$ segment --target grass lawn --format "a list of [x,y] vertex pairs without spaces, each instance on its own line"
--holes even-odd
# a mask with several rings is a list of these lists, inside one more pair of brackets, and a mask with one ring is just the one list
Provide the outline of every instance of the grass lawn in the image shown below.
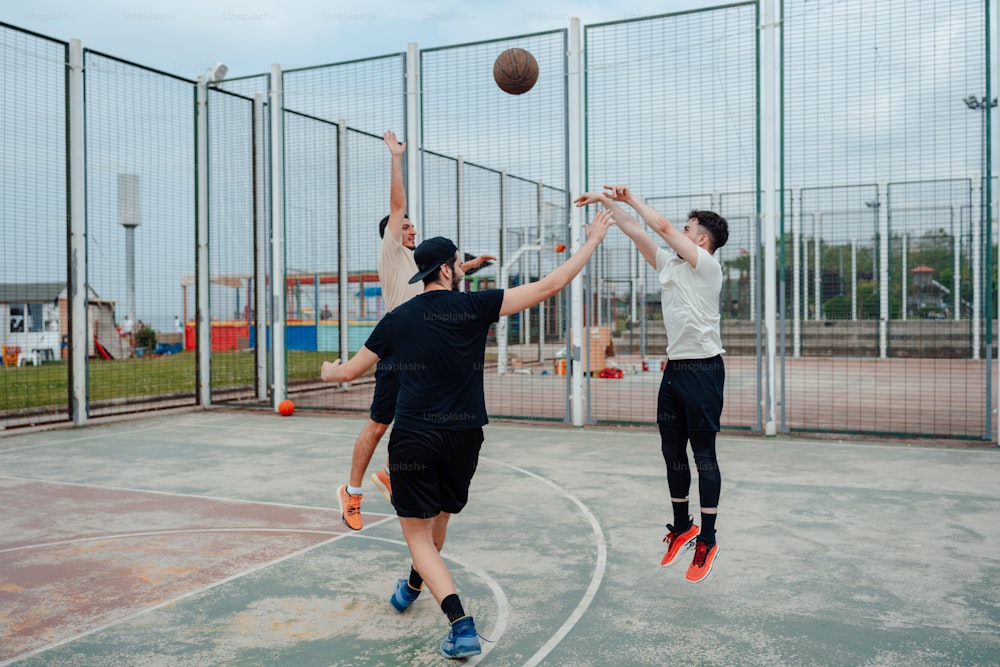
[[[88,391],[90,400],[97,401],[134,397],[194,395],[196,388],[196,369],[194,352],[184,352],[174,355],[146,356],[123,360],[106,360],[91,359],[88,365]],[[68,406],[69,366],[65,360],[36,365],[0,369],[0,411],[42,407]],[[246,352],[213,352],[211,366],[212,389],[223,389],[253,386],[256,355]],[[317,379],[322,361],[336,358],[336,353],[291,351],[286,356],[289,381]]]

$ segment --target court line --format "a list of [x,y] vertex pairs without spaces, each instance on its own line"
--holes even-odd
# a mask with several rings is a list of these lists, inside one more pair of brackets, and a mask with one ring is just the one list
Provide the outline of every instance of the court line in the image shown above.
[[[441,557],[459,565],[485,581],[490,588],[497,603],[498,613],[493,629],[493,636],[485,645],[481,654],[477,656],[473,656],[465,660],[464,665],[474,665],[485,658],[493,649],[505,632],[508,623],[510,612],[510,607],[508,599],[499,584],[485,571],[474,569],[459,559],[441,552]],[[359,534],[352,535],[352,537],[390,543],[409,549],[405,541]]]
[[[157,536],[205,533],[257,532],[335,535],[330,539],[290,553],[285,556],[204,586],[153,606],[145,608],[134,613],[39,648],[0,663],[0,667],[31,657],[85,637],[133,620],[145,614],[205,592],[216,587],[347,537],[385,542],[407,548],[404,541],[355,533],[332,533],[328,531],[305,529],[256,528],[247,527],[243,528],[215,528],[180,530],[149,531],[64,540],[28,545],[0,550],[0,554],[21,550],[78,543]],[[485,646],[482,653],[465,661],[465,665],[474,665],[486,657],[505,632],[510,612],[509,601],[499,584],[486,572],[474,569],[459,559],[442,553],[442,557],[459,565],[484,580],[490,588],[497,603],[498,615],[493,630],[494,637]],[[389,516],[369,525],[376,526],[396,518]]]
[[[250,426],[232,425],[224,423],[201,424],[197,425],[198,429],[206,428],[231,431],[236,430],[242,430],[263,431],[279,433],[294,433],[314,435],[327,435],[331,436],[346,435],[356,436],[355,426],[353,422],[343,421],[344,432],[331,431],[328,421],[319,422],[319,419],[326,417],[322,415],[303,415],[307,419],[316,420],[317,429],[305,428],[291,428],[287,425],[268,427],[272,424],[267,420],[270,415],[256,415],[263,420],[261,424]],[[348,417],[345,419],[362,421],[362,416],[357,417]],[[338,415],[337,420],[342,419]]]
[[[90,542],[147,537],[208,533],[239,533],[243,532],[260,533],[309,534],[344,536],[350,533],[326,530],[297,528],[273,528],[247,526],[243,527],[229,527],[170,529],[124,533],[110,533],[106,535],[71,538],[23,545],[0,549],[0,554],[4,554],[24,550]],[[371,524],[378,525],[390,520],[395,517],[388,516]]]
[[[104,630],[133,620],[151,612],[203,593],[216,587],[235,580],[290,559],[349,536],[349,533],[339,533],[330,539],[290,553],[284,556],[222,579],[171,599],[143,609],[102,625],[17,656],[8,661],[0,662],[0,667],[31,657]],[[96,538],[84,538],[80,541],[91,541]],[[111,536],[102,539],[115,539],[119,536]],[[313,533],[321,533],[324,531],[301,531]],[[393,517],[388,517],[381,521],[387,521]],[[283,532],[288,532],[295,529],[287,529]]]
[[[108,438],[116,434],[100,433],[99,434],[84,436],[77,438],[73,438],[58,440],[19,447],[4,448],[0,448],[0,455],[13,452],[18,452],[37,448],[76,443],[101,438]],[[131,429],[127,432],[131,434],[164,429],[172,427],[168,425],[158,425],[139,429]]]
[[603,579],[607,564],[607,549],[606,540],[599,522],[596,517],[579,498],[549,479],[520,467],[490,458],[481,456],[480,459],[490,461],[509,468],[536,479],[550,486],[572,501],[589,521],[597,543],[597,560],[590,583],[578,605],[562,625],[539,650],[524,663],[524,667],[535,667],[558,645],[580,620],[594,599]]
[[[192,498],[232,503],[255,504],[278,507],[322,511],[340,511],[339,507],[329,507],[283,503],[260,500],[252,500],[166,491],[114,486],[79,483],[28,477],[0,475],[0,480],[8,479],[17,481],[34,482],[85,488],[161,495],[184,498]],[[376,512],[366,512],[366,514],[394,518],[396,514],[388,514]]]

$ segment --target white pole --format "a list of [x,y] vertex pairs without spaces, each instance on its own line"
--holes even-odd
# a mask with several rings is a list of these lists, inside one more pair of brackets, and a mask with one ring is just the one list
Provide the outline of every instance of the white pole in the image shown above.
[[[348,250],[349,245],[348,198],[347,175],[349,171],[347,149],[347,124],[345,119],[340,118],[338,128],[337,182],[338,230],[338,292],[339,310],[338,314],[339,354],[341,359],[348,359],[350,355],[349,344],[349,333],[350,323],[348,303],[350,298],[349,293]],[[364,299],[364,287],[361,283],[361,299]]]
[[[584,192],[584,177],[583,148],[584,142],[582,117],[583,101],[582,93],[583,61],[581,28],[580,19],[573,17],[569,33],[568,113],[570,201],[575,199]],[[584,343],[583,332],[584,323],[583,310],[583,277],[582,273],[572,280],[570,287],[571,341],[567,341],[567,358],[571,375],[570,401],[571,405],[571,421],[574,426],[584,426],[584,374],[588,369],[582,367],[581,351]],[[570,252],[575,252],[583,243],[582,232],[584,207],[571,207],[570,216],[571,231],[570,238],[571,243]]]
[[638,312],[638,270],[639,262],[646,261],[639,254],[637,250],[631,249],[629,253],[630,290],[631,294],[630,301],[629,322],[631,327],[637,322]]
[[814,220],[818,220],[817,226],[814,226],[814,234],[813,245],[814,257],[813,262],[814,284],[813,288],[814,296],[814,321],[821,321],[822,299],[822,274],[821,251],[821,233],[823,217],[823,213],[819,213]]
[[271,344],[273,368],[272,406],[276,412],[279,404],[287,395],[287,375],[285,359],[286,350],[285,343],[286,293],[284,191],[283,108],[282,75],[280,65],[273,64],[270,72],[269,91],[271,130],[271,193],[272,215],[272,306]]
[[[455,246],[461,250],[462,246],[462,219],[464,176],[464,158],[459,154],[456,159],[456,231]],[[500,249],[498,253],[499,260],[502,264],[503,232],[501,222],[500,229]],[[465,285],[464,279],[459,286],[459,291],[464,291]],[[502,218],[502,184],[501,186],[501,221]],[[501,289],[504,286],[498,285]]]
[[407,200],[408,216],[418,231],[422,231],[420,216],[422,209],[422,175],[420,155],[421,140],[420,133],[420,65],[418,44],[412,41],[408,46],[406,60],[406,138]]
[[877,184],[878,194],[877,200],[878,204],[879,233],[880,237],[879,258],[880,311],[879,332],[879,358],[887,358],[888,338],[889,303],[889,247],[890,243],[887,198],[887,185],[884,181]]
[[[537,205],[538,209],[537,228],[537,239],[539,244],[544,244],[544,238],[545,228],[543,220],[545,216],[544,211],[544,187],[543,182],[539,179],[537,187]],[[546,326],[545,311],[545,300],[538,304],[538,320],[539,332],[538,345],[539,361],[544,363],[546,359],[545,348],[545,330]],[[539,278],[541,277],[543,269],[543,261],[540,252],[536,263]]]
[[86,169],[84,157],[84,92],[82,43],[77,39],[71,39],[69,46],[68,134],[69,226],[69,282],[67,286],[67,299],[69,303],[69,315],[70,337],[68,343],[72,377],[70,415],[74,425],[83,426],[88,422],[89,406],[87,399],[87,364],[89,344],[88,338],[87,301],[86,208]]
[[908,299],[907,288],[908,278],[907,273],[908,269],[907,262],[907,256],[908,252],[907,243],[908,243],[907,234],[903,233],[902,238],[901,279],[901,292],[902,302],[901,321],[907,321]]
[[803,277],[802,281],[803,287],[803,301],[802,318],[805,322],[809,320],[809,296],[810,290],[809,257],[809,240],[805,236],[802,241],[803,265],[802,271]]
[[[525,346],[530,343],[531,315],[531,308],[527,308],[520,314],[521,320],[521,326],[519,327],[520,339],[520,343]],[[523,257],[519,264],[519,281],[521,285],[530,280],[530,264],[528,272],[528,280],[525,279],[524,261]],[[525,227],[526,237],[529,231]]]
[[955,221],[955,213],[954,206],[950,206],[951,229],[953,236],[953,293],[952,297],[953,319],[957,321],[961,319],[961,293],[960,288],[961,284],[960,239],[960,231]]
[[[499,193],[499,241],[498,260],[500,264],[497,287],[504,290],[509,289],[509,266],[505,254],[504,242],[505,238],[505,194],[506,170],[501,170]],[[496,335],[498,350],[498,364],[497,371],[500,375],[507,373],[508,345],[508,316],[499,318],[496,328]],[[519,256],[520,252],[515,254]]]
[[778,80],[780,63],[777,58],[777,46],[780,28],[778,2],[774,0],[763,0],[763,43],[762,84],[763,114],[761,154],[763,169],[761,186],[764,192],[764,215],[762,232],[764,241],[764,321],[766,336],[766,389],[764,423],[765,435],[776,435],[776,394],[777,314],[777,248],[776,243],[778,224],[777,196],[780,185],[779,175],[780,141],[780,117]]
[[973,211],[971,222],[972,228],[972,264],[973,282],[972,327],[972,359],[976,360],[980,359],[981,329],[983,316],[982,303],[982,279],[981,275],[982,265],[982,222],[984,218],[982,214],[982,200],[981,191],[983,179],[978,173],[972,177],[977,185],[974,189],[980,190],[980,195],[974,198]]
[[499,194],[499,253],[498,255],[501,266],[508,267],[508,278],[500,282],[497,287],[505,290],[509,288],[509,267],[506,254],[506,231],[507,217],[506,194],[507,173],[506,169],[502,169],[500,173]]
[[638,319],[636,323],[639,328],[640,342],[640,357],[645,358],[648,353],[647,349],[648,345],[647,299],[646,295],[648,263],[643,258],[638,264],[638,275],[639,293],[638,295],[639,307]]
[[[796,189],[793,193],[792,200],[793,204],[792,225],[793,274],[792,279],[792,305],[791,310],[793,334],[793,357],[797,358],[801,356],[801,276],[802,248],[801,231],[802,227],[801,212],[801,189]],[[799,209],[796,215],[794,209],[794,201],[799,201]]]
[[858,320],[858,295],[857,272],[857,242],[852,237],[851,242],[851,256],[852,286],[851,313],[852,322]]
[[211,404],[211,337],[209,251],[208,241],[209,223],[208,156],[208,130],[207,83],[203,77],[197,77],[196,131],[197,207],[196,232],[196,300],[195,314],[196,322],[197,396],[198,404],[207,409]]
[[255,200],[254,204],[255,264],[254,272],[255,336],[256,394],[258,399],[264,401],[267,397],[267,347],[266,343],[267,313],[266,303],[267,299],[267,225],[266,192],[267,172],[264,162],[266,140],[265,135],[266,129],[263,96],[259,93],[255,95],[253,106],[254,122],[253,133]]

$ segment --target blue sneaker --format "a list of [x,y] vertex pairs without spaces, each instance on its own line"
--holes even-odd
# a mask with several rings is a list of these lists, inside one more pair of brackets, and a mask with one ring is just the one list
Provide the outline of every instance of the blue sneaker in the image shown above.
[[465,616],[452,623],[447,635],[441,644],[441,654],[448,658],[464,658],[482,653],[482,651],[473,618],[469,616]]
[[415,590],[410,587],[408,583],[408,578],[400,578],[397,582],[393,593],[389,600],[393,607],[402,614],[417,598],[420,594],[420,590]]

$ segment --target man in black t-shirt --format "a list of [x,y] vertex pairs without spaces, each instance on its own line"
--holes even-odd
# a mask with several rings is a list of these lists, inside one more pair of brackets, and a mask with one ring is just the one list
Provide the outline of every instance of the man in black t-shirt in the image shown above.
[[517,313],[555,295],[579,273],[604,238],[613,219],[604,210],[595,216],[584,244],[567,261],[539,281],[508,289],[465,293],[457,291],[464,275],[456,245],[441,236],[422,241],[413,254],[419,271],[409,282],[423,281],[425,290],[383,317],[363,347],[349,362],[324,362],[321,375],[324,382],[350,382],[383,357],[392,356],[398,363],[400,382],[394,426],[389,443],[389,465],[393,482],[392,498],[413,562],[409,578],[400,579],[389,602],[400,612],[404,611],[417,597],[425,581],[452,625],[440,648],[444,657],[459,658],[479,654],[481,649],[472,616],[466,616],[447,565],[440,556],[450,515],[460,512],[467,502],[469,487],[477,465],[487,417],[483,385],[486,340],[490,326],[502,316]]

